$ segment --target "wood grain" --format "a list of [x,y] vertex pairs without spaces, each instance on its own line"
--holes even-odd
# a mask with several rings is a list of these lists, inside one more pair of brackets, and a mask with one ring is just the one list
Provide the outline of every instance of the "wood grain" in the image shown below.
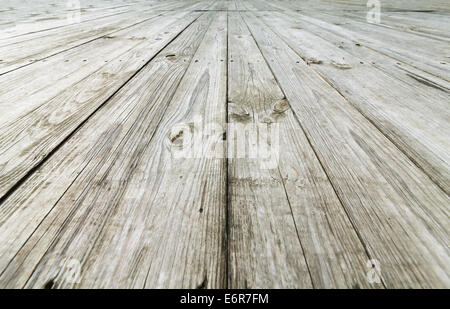
[[[147,246],[137,247],[133,252],[124,241],[124,247],[120,247],[122,237],[135,237],[147,241],[147,232],[153,229],[137,223],[135,228],[129,226],[130,222],[142,223],[151,218],[142,213],[151,210],[146,202],[135,204],[139,198],[126,198],[127,187],[123,184],[134,182],[133,177],[144,177],[149,181],[156,179],[139,171],[149,163],[142,156],[160,121],[210,21],[209,17],[205,16],[186,30],[156,58],[110,100],[102,113],[95,114],[75,136],[72,141],[80,139],[84,141],[83,145],[70,143],[64,144],[57,155],[43,165],[27,182],[25,193],[17,190],[4,206],[2,216],[1,235],[16,235],[16,237],[2,240],[2,252],[8,254],[2,258],[2,269],[7,266],[0,279],[2,286],[21,287],[27,282],[35,287],[44,287],[49,281],[56,287],[67,286],[67,282],[60,282],[52,277],[62,258],[69,256],[85,261],[92,251],[109,248],[112,243],[119,241],[117,250],[124,250],[132,260],[140,255],[140,250],[146,250]],[[136,277],[128,277],[134,264],[107,263],[99,256],[102,267],[124,267],[122,272],[117,270],[109,274],[121,278],[115,282],[105,276],[101,284],[94,281],[102,278],[94,275],[84,285],[96,283],[102,286],[125,284],[129,287],[143,287],[147,272],[136,273]],[[100,227],[119,219],[123,221],[123,230],[109,231]],[[119,237],[102,243],[101,236],[107,232]],[[115,216],[127,210],[138,216]],[[46,175],[53,175],[58,181],[48,183]],[[19,215],[22,219],[18,225],[15,219]],[[128,209],[132,206],[140,206],[133,211]],[[34,274],[33,280],[29,281],[30,274]],[[123,199],[129,203],[118,203]],[[138,169],[138,162],[144,165]],[[20,248],[20,254],[13,253]],[[7,265],[8,257],[13,259]],[[36,271],[37,264],[42,271]],[[90,273],[86,270],[85,274],[88,278]],[[176,58],[166,56],[176,54]],[[18,210],[14,205],[22,205]],[[116,193],[107,198],[110,192]],[[140,92],[141,88],[149,91]],[[148,263],[141,267],[149,267]]]
[[[368,258],[361,243],[329,181],[277,83],[241,17],[237,14],[229,14],[229,119],[231,123],[260,124],[270,121],[270,126],[279,126],[279,160],[273,169],[264,169],[258,159],[234,158],[229,161],[229,175],[230,257],[230,287],[250,288],[270,286],[275,287],[314,287],[319,288],[342,287],[370,287],[366,279],[366,263]],[[228,144],[236,142],[229,133]]]
[[[367,21],[367,0],[299,0],[82,0],[78,9],[63,1],[36,0],[23,2],[0,0],[0,288],[443,288],[449,288],[449,190],[450,167],[449,120],[450,87],[448,22],[450,6],[446,0],[404,0],[382,1],[380,24]],[[80,22],[69,23],[68,14],[81,12]]]
[[[0,195],[2,196],[33,168],[40,162],[103,103],[112,95],[183,29],[199,16],[199,13],[190,13],[180,22],[177,14],[171,18],[160,19],[157,24],[150,22],[139,27],[139,31],[117,33],[115,39],[119,45],[123,40],[131,42],[133,48],[124,51],[108,62],[100,61],[100,67],[89,75],[89,69],[81,72],[81,76],[71,75],[69,79],[73,82],[73,77],[80,80],[72,84],[60,83],[64,88],[59,90],[54,97],[48,98],[48,88],[43,88],[36,96],[40,101],[29,95],[22,98],[31,106],[22,105],[20,118],[16,119],[11,115],[4,115],[14,120],[3,125],[0,129],[1,133],[0,144],[3,150],[0,165],[1,171],[0,182],[1,186]],[[149,35],[153,40],[135,40],[135,35],[144,35]],[[58,58],[59,63],[64,62],[65,56]],[[78,58],[78,62],[87,62]],[[37,87],[41,87],[41,84],[37,83]],[[187,13],[177,13],[183,15]],[[167,29],[167,25],[172,27]]]
[[[346,43],[357,55],[351,54],[340,47],[346,45],[341,38],[339,47],[332,44],[328,40],[312,34],[307,30],[292,28],[292,19],[290,28],[282,21],[287,19],[285,15],[272,14],[272,18],[268,19],[267,24],[275,29],[286,42],[313,68],[350,102],[414,162],[426,172],[428,176],[449,194],[450,164],[450,143],[446,137],[450,134],[449,92],[436,86],[431,92],[429,84],[424,83],[427,79],[418,75],[412,75],[417,80],[411,81],[411,73],[408,77],[407,65],[404,70],[391,68],[386,73],[372,65],[373,59],[359,58],[357,51],[361,49],[350,42]],[[385,64],[385,59],[376,59],[381,65]],[[301,27],[308,29],[307,23],[301,23]]]
[[383,135],[354,108],[333,88],[317,74],[267,27],[257,20],[253,14],[247,13],[245,17],[255,38],[286,95],[310,142],[317,154],[346,211],[364,243],[371,258],[379,260],[384,270],[383,281],[387,287],[440,287],[449,285],[447,261],[449,257],[446,244],[448,240],[448,196],[437,186]]

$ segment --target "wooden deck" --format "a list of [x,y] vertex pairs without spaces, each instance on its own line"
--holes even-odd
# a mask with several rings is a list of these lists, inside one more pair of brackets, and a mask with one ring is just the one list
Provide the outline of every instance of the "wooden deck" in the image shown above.
[[[449,221],[450,155],[450,1],[381,1],[380,23],[373,20],[376,7],[368,8],[366,1],[224,0],[139,0],[81,1],[49,0],[0,2],[0,288],[450,288]],[[276,150],[276,161],[269,164],[258,157],[232,155],[229,149],[246,150],[238,141],[255,127],[269,129],[269,146]],[[213,149],[213,156],[201,151],[182,156],[189,132],[201,137],[195,149]],[[210,123],[217,129],[205,130]]]

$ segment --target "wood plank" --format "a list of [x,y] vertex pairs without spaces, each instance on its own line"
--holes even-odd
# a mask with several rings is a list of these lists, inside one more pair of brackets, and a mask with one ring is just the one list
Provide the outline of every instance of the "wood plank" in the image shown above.
[[[237,14],[229,14],[229,42],[228,47],[229,59],[228,80],[229,104],[228,113],[231,124],[254,125],[271,121],[270,126],[279,126],[279,160],[273,169],[263,168],[258,159],[232,157],[229,161],[228,173],[229,189],[230,245],[229,278],[231,288],[296,287],[339,288],[371,287],[366,278],[368,257],[354,229],[289,105],[241,17]],[[227,137],[228,149],[235,142],[235,137],[228,132]],[[242,130],[237,133],[242,136]]]
[[[116,286],[143,287],[150,264],[149,255],[144,255],[140,261],[141,254],[152,248],[147,242],[161,234],[150,232],[154,223],[150,221],[154,215],[150,211],[158,205],[150,207],[144,194],[133,191],[135,185],[141,186],[144,181],[155,181],[153,170],[145,172],[148,157],[149,145],[173,95],[185,72],[210,22],[210,16],[204,16],[190,26],[128,83],[71,138],[35,173],[3,203],[1,225],[2,249],[0,286],[21,287],[28,281],[28,285],[42,287],[52,279],[54,287],[70,286],[70,283],[52,278],[54,270],[65,256],[71,255],[83,262],[83,275],[81,286]],[[109,262],[105,264],[102,250],[114,250],[108,254]],[[104,274],[104,267],[116,269],[108,274]],[[141,272],[135,272],[133,267],[141,267]],[[151,169],[159,170],[157,165],[150,165]],[[135,177],[142,179],[137,184]],[[32,280],[27,279],[34,273]],[[147,187],[152,190],[154,184]],[[129,193],[135,195],[130,199]],[[18,216],[21,220],[16,222]]]
[[[311,278],[288,199],[285,192],[278,167],[278,149],[273,149],[274,166],[265,167],[266,156],[252,158],[246,148],[255,143],[259,148],[254,153],[261,156],[264,141],[253,141],[252,138],[261,137],[265,118],[269,117],[274,104],[286,104],[283,94],[276,84],[239,15],[229,14],[228,55],[228,118],[231,126],[227,133],[228,164],[229,228],[229,288],[261,288],[267,286],[293,288],[312,288]],[[267,130],[275,130],[275,124],[267,124]]]
[[[404,82],[405,77],[411,79],[404,71],[395,74],[397,78],[392,77],[389,73],[377,69],[369,62],[353,55],[303,28],[293,27],[288,27],[289,22],[285,23],[286,15],[272,14],[263,20],[272,28],[312,67],[350,102],[414,162],[427,173],[429,177],[448,193],[450,193],[450,185],[448,181],[450,177],[450,142],[447,138],[450,134],[449,92],[444,95],[437,88],[430,92],[430,87],[418,81],[413,85]],[[347,45],[342,40],[341,45]],[[361,50],[356,46],[354,49]]]
[[[67,24],[67,14],[73,10],[65,1],[40,0],[19,2],[0,0],[0,288],[445,288],[450,288],[448,239],[450,178],[449,126],[450,78],[446,21],[450,15],[450,4],[444,0],[395,0],[382,3],[381,25],[366,22],[367,0],[292,1],[288,0],[94,0],[81,2],[81,23]],[[80,279],[74,281],[65,273],[64,262],[80,262]],[[371,281],[375,264],[380,267],[381,282]],[[274,150],[271,161],[266,158],[268,145]],[[271,142],[256,145],[257,137]]]
[[371,258],[379,261],[381,266],[383,282],[387,287],[450,287],[448,247],[448,211],[449,197],[438,187],[383,135],[333,88],[316,73],[266,26],[255,18],[254,14],[246,13],[245,19],[292,107],[346,211],[364,243]]
[[[422,35],[431,35],[433,37],[443,39],[448,36],[446,33],[446,21],[448,18],[449,11],[444,9],[444,3],[434,3],[435,7],[423,8],[424,4],[430,3],[430,1],[421,1],[412,8],[408,8],[409,3],[400,3],[397,1],[391,1],[388,3],[381,3],[381,18],[379,24],[372,24],[375,26],[396,28],[402,31],[411,32]],[[332,15],[343,16],[365,22],[368,11],[366,4],[358,6],[335,2],[330,5],[330,3],[318,2],[308,8],[304,7],[302,12],[311,11],[320,11]],[[390,7],[389,4],[394,4],[394,7]]]
[[[450,36],[447,31],[448,25],[448,20],[450,16],[441,13],[431,12],[408,12],[408,15],[396,13],[398,12],[383,11],[379,24],[373,24],[379,27],[385,27],[399,30],[418,35],[449,42],[450,40]],[[339,16],[343,16],[359,22],[366,22],[367,9],[364,10],[347,12],[347,11],[334,12],[332,11],[327,11],[327,14],[330,14]]]
[[0,52],[2,55],[2,60],[0,63],[0,76],[42,60],[101,38],[108,36],[112,36],[118,31],[129,28],[150,20],[159,15],[158,13],[142,14],[129,13],[118,17],[114,16],[105,21],[103,20],[99,21],[95,20],[91,23],[83,24],[83,27],[76,25],[72,27],[66,27],[63,32],[59,29],[52,31],[54,33],[44,33],[32,34],[32,38],[13,38],[13,40],[6,40],[0,47]]
[[[3,14],[2,22],[0,22],[0,38],[4,38],[24,35],[33,32],[37,32],[58,27],[70,26],[71,22],[67,19],[73,13],[75,8],[65,3],[53,4],[45,3],[42,7],[33,1],[22,8],[17,2],[11,7],[7,14]],[[134,4],[117,1],[108,5],[104,2],[98,2],[90,1],[88,6],[82,4],[87,4],[80,1],[80,8],[81,18],[80,22],[88,21],[117,13],[135,9],[138,7],[135,2]]]
[[[62,12],[55,13],[43,12],[27,18],[21,22],[16,17],[13,19],[16,25],[7,27],[0,27],[0,37],[2,40],[10,38],[15,38],[33,33],[43,32],[59,28],[62,28],[73,25],[68,20],[68,12]],[[84,23],[113,16],[120,15],[131,11],[134,7],[124,6],[115,7],[109,8],[105,8],[99,12],[83,12],[82,18],[79,23]],[[8,14],[9,17],[13,17],[11,15]]]
[[[65,3],[60,7],[56,5],[52,6],[47,3],[42,7],[37,6],[35,0],[33,3],[21,8],[16,4],[8,12],[5,16],[12,21],[2,27],[2,22],[0,22],[0,38],[16,37],[24,35],[58,28],[62,28],[74,25],[68,20],[68,14],[74,10]],[[99,19],[117,14],[121,12],[128,12],[132,11],[137,13],[151,9],[151,11],[182,10],[192,10],[202,5],[203,1],[178,1],[174,0],[170,1],[154,1],[134,1],[134,3],[124,3],[121,1],[114,1],[115,4],[108,5],[103,1],[96,2],[94,1],[89,1],[89,5],[81,1],[80,14],[80,24],[94,20]]]
[[332,15],[320,13],[315,13],[314,17],[308,16],[302,14],[303,18],[310,23],[329,29],[335,33],[353,40],[358,40],[361,44],[395,59],[399,61],[407,63],[415,67],[437,76],[447,81],[450,81],[448,58],[448,42],[444,42],[397,30],[377,27],[369,23],[356,22],[344,17],[337,17]]
[[[281,22],[294,31],[301,30],[312,33],[333,44],[337,47],[359,58],[363,61],[383,71],[391,76],[409,84],[426,92],[433,92],[435,96],[450,93],[450,83],[442,79],[414,67],[406,63],[401,63],[394,59],[364,46],[358,41],[354,41],[323,28],[303,20],[302,16],[291,12],[286,12],[282,14],[275,13],[273,17],[277,19],[277,22]],[[316,62],[313,59],[308,59],[310,63]],[[265,14],[259,15],[265,19]],[[277,18],[279,15],[282,19]],[[270,15],[269,19],[273,18]]]
[[10,72],[14,70],[73,48],[104,37],[113,36],[121,30],[138,25],[155,17],[161,15],[161,12],[151,9],[143,9],[138,11],[132,11],[128,13],[83,23],[77,23],[72,25],[43,32],[34,33],[24,36],[16,37],[4,40],[0,45],[0,53],[2,57],[0,64],[0,75]]
[[[2,196],[33,168],[38,164],[103,103],[113,94],[183,29],[199,16],[199,13],[185,13],[181,12],[169,17],[159,19],[157,23],[149,22],[141,25],[136,29],[117,34],[113,39],[120,45],[123,40],[131,43],[132,48],[106,63],[102,59],[95,62],[103,65],[89,75],[89,69],[82,72],[85,76],[71,76],[72,84],[62,84],[64,88],[49,99],[45,89],[36,95],[42,101],[33,101],[33,97],[27,96],[23,97],[27,102],[31,102],[31,111],[1,126],[0,141],[2,150],[0,165],[0,196]],[[58,60],[62,65],[66,55],[62,55]],[[149,39],[135,41],[137,37],[144,36]],[[90,49],[86,49],[87,54],[92,51]],[[103,51],[98,56],[103,57]],[[80,80],[72,81],[75,77]],[[42,104],[36,106],[36,102]]]
[[[7,38],[2,38],[0,47],[8,46],[9,44],[12,49],[14,44],[25,43],[32,40],[40,39],[45,40],[41,43],[53,43],[53,41],[64,37],[70,38],[69,35],[75,36],[76,34],[80,35],[90,29],[94,30],[97,28],[115,25],[117,21],[125,21],[134,14],[139,21],[143,15],[148,18],[156,15],[157,12],[153,12],[148,9],[141,12],[128,9],[128,10],[112,15],[104,15],[93,20],[89,20],[77,23],[69,24],[65,25],[65,27],[58,27],[53,29],[49,29],[45,31],[33,31],[22,35],[18,35]],[[29,48],[34,47],[29,42],[29,46],[24,46]],[[149,17],[148,13],[153,13]],[[146,12],[147,14],[141,14]]]
[[443,38],[450,39],[450,34],[447,32],[449,15],[445,13],[431,12],[388,12],[383,12],[382,24],[386,24],[392,26],[404,29],[417,33],[429,34]]

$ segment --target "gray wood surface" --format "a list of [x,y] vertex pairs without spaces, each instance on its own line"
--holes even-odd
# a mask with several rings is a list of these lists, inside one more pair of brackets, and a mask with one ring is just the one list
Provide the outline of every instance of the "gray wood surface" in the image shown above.
[[[443,0],[381,1],[380,24],[367,21],[367,0],[298,1],[294,0],[141,0],[81,1],[81,7],[69,8],[64,1],[39,0],[23,2],[0,0],[0,288],[450,288],[449,228],[450,156],[449,130],[450,74],[449,2]],[[67,18],[78,12],[81,20],[74,22]]]

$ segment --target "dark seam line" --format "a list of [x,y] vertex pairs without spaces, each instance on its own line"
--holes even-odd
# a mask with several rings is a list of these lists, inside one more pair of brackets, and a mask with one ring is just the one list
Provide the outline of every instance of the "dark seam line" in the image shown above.
[[[229,209],[230,205],[229,198],[230,198],[229,189],[229,169],[228,146],[228,142],[226,142],[225,162],[226,182],[226,202],[225,206],[226,216],[226,267],[225,271],[226,273],[225,284],[225,288],[229,289],[231,284],[230,283],[231,279],[229,277],[230,251],[230,213]],[[225,113],[225,129],[226,139],[228,139],[227,132],[229,117],[228,118],[229,83],[229,58],[228,60],[229,54],[229,15],[227,10],[227,26],[226,61],[226,81],[227,79],[226,88]]]
[[[287,200],[288,204],[290,208],[291,214],[298,239],[300,246],[303,252],[303,257],[309,274],[312,287],[313,289],[314,287],[314,281],[311,272],[310,268],[307,261],[304,248],[300,238],[295,220],[294,216],[293,215],[292,207],[286,190],[284,181],[282,177],[280,170],[278,166],[278,171],[283,187]],[[265,62],[267,66],[271,72],[277,83],[279,88],[282,92],[284,97],[286,97],[284,92],[275,76],[273,71],[269,64],[258,43],[244,18],[241,15],[241,18],[244,22],[245,23],[250,34],[259,50],[259,51]]]

